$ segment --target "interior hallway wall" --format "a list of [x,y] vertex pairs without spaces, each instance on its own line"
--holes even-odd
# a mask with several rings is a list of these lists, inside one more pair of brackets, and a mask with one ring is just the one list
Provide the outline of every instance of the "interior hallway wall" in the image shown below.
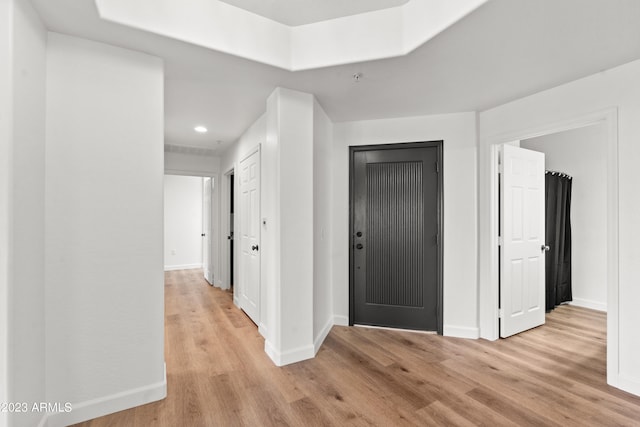
[[[47,33],[37,13],[28,0],[8,0],[0,4],[0,97],[0,181],[2,185],[0,194],[0,291],[0,402],[39,402],[46,400],[45,379],[45,206],[45,137],[46,55]],[[21,413],[2,411],[0,415],[0,425],[25,426],[37,425],[43,415],[36,412]]]
[[194,268],[201,268],[203,261],[203,239],[201,235],[203,231],[203,179],[199,177],[172,175],[164,175],[164,271]]
[[157,400],[166,396],[164,365],[163,189],[164,166],[163,67],[161,59],[136,52],[61,34],[49,33],[47,53],[46,208],[45,236],[46,248],[46,400],[52,402],[71,402],[73,412],[50,414],[51,425],[65,425]]
[[521,147],[545,153],[546,170],[562,171],[572,176],[571,224],[572,228],[572,284],[573,304],[606,312],[607,290],[607,249],[604,243],[607,239],[607,198],[606,129],[603,123],[521,141]]

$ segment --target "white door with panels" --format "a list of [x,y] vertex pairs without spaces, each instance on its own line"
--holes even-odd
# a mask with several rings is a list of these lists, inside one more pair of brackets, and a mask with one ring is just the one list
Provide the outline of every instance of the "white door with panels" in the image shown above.
[[212,208],[212,201],[213,179],[209,177],[203,177],[203,199],[202,210],[203,225],[202,229],[203,245],[202,249],[203,261],[203,271],[205,280],[212,286],[214,282],[212,260],[212,220],[211,216]]
[[500,149],[500,337],[507,337],[544,324],[545,318],[545,163],[544,154],[506,144]]
[[240,202],[239,210],[240,218],[240,258],[239,285],[240,307],[257,325],[259,324],[260,296],[260,152],[257,151],[240,162],[240,178],[239,182]]

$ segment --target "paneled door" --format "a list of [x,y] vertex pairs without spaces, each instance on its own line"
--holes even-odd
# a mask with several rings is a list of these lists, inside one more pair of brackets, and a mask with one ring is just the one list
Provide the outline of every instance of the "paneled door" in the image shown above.
[[240,307],[258,326],[260,317],[260,191],[260,152],[256,151],[240,162],[240,178],[239,182],[240,198],[240,262],[239,281]]
[[507,337],[543,324],[545,320],[545,220],[545,154],[506,144],[500,150],[500,237],[501,242],[500,255],[500,337]]
[[379,147],[352,148],[351,188],[351,323],[441,332],[441,191],[440,170],[441,142],[431,143],[401,144]]

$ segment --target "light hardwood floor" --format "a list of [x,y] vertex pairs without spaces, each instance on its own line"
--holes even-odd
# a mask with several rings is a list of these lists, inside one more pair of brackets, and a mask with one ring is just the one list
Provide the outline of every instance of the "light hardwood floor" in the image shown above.
[[448,338],[428,334],[348,327],[334,327],[315,359],[279,368],[274,366],[263,350],[264,342],[253,323],[233,305],[231,294],[205,284],[199,269],[166,273],[166,350],[168,397],[163,401],[124,411],[81,424],[90,427],[115,426],[328,426],[357,425],[400,426],[404,425],[571,426],[589,426],[640,425],[640,399],[607,385],[605,377],[605,314],[569,306],[559,307],[547,316],[546,325],[504,340],[494,342]]

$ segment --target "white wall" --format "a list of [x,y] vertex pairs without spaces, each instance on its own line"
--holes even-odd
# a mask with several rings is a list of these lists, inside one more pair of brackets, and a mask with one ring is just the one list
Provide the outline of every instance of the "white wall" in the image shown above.
[[314,224],[313,231],[313,332],[315,353],[319,350],[320,346],[333,325],[332,285],[331,246],[332,187],[331,182],[332,170],[331,157],[333,125],[319,103],[314,100],[313,111],[313,217]]
[[217,177],[220,170],[220,157],[196,155],[181,153],[165,152],[164,162],[165,166],[165,172],[177,175],[208,176]]
[[166,394],[164,371],[164,300],[162,239],[163,227],[163,66],[160,59],[120,48],[49,32],[46,111],[47,117],[46,187],[46,399],[52,402],[71,402],[75,410],[69,413],[52,415],[52,425],[68,424],[163,398]]
[[[281,88],[277,88],[267,100],[266,121],[266,137],[262,152],[262,166],[265,171],[262,187],[262,214],[268,225],[262,227],[261,241],[264,248],[262,262],[268,269],[264,272],[261,302],[267,311],[260,316],[267,328],[265,339],[265,350],[277,365],[293,363],[313,356],[313,186],[313,95]],[[265,260],[264,253],[272,257]]]
[[[9,377],[10,368],[9,363],[9,311],[11,306],[9,288],[11,281],[10,271],[11,265],[11,246],[12,232],[11,215],[13,207],[12,194],[12,147],[13,143],[12,128],[12,75],[13,61],[12,48],[13,36],[12,38],[13,2],[4,1],[0,3],[0,58],[4,58],[4,66],[0,67],[0,402],[10,402]],[[8,412],[0,412],[0,426],[5,427],[8,423]]]
[[334,124],[334,145],[332,159],[332,190],[333,210],[331,239],[332,243],[333,305],[337,323],[347,324],[348,320],[349,300],[349,201],[348,197],[349,179],[349,146],[439,140],[443,140],[444,159],[443,172],[444,194],[443,319],[444,335],[476,338],[478,334],[477,319],[477,234],[476,211],[477,204],[476,181],[476,113],[461,113],[440,115],[338,123]]
[[[617,140],[618,153],[615,160],[608,157],[608,164],[617,162],[618,170],[612,172],[618,184],[618,215],[619,239],[614,250],[618,250],[618,261],[609,277],[609,292],[607,302],[608,382],[615,386],[640,395],[640,336],[637,332],[637,326],[640,322],[640,312],[637,307],[640,296],[640,289],[637,285],[640,281],[640,247],[637,243],[640,238],[640,198],[637,187],[640,180],[640,103],[640,60],[539,93],[490,110],[480,114],[480,156],[479,169],[481,181],[480,194],[482,201],[489,192],[489,184],[486,177],[490,176],[490,144],[505,136],[522,134],[559,123],[570,122],[584,116],[589,116],[613,107],[617,107],[617,123],[613,119],[613,138]],[[481,227],[481,253],[487,249],[488,239],[488,205],[483,204],[480,211]],[[491,268],[483,257],[481,285],[486,281],[486,271]],[[615,283],[611,283],[612,276],[618,284],[618,294],[611,293]],[[609,233],[616,234],[614,229],[608,232],[608,241],[612,239]]]
[[[3,317],[0,337],[0,402],[41,401],[45,399],[45,315],[44,292],[45,286],[44,255],[45,111],[46,31],[31,3],[25,0],[3,2],[0,14],[4,33],[0,49],[4,63],[1,79],[2,103],[0,110],[0,121],[2,141],[1,150],[3,178],[2,198],[0,202],[0,241],[3,245],[0,266],[0,299],[9,306],[0,308]],[[42,417],[41,413],[27,412],[0,415],[0,424],[7,423],[16,426],[35,425]]]
[[[260,228],[261,278],[260,317],[259,328],[265,339],[265,351],[277,365],[287,364],[313,357],[314,353],[314,227],[314,135],[327,141],[329,121],[326,116],[320,120],[324,129],[314,134],[314,114],[320,114],[320,110],[314,109],[313,95],[281,88],[277,88],[266,101],[266,111],[223,156],[221,163],[223,173],[237,166],[244,157],[260,146],[261,160],[261,217],[264,221]],[[235,218],[239,217],[240,206],[236,203]],[[236,236],[240,232],[236,221]],[[327,307],[321,307],[326,316]],[[244,272],[236,270],[239,277]]]
[[201,235],[203,231],[203,179],[200,177],[165,175],[164,182],[164,265],[165,271],[192,268],[202,268],[202,252],[203,241]]
[[607,198],[606,129],[603,124],[598,124],[521,141],[521,147],[545,153],[546,169],[564,172],[572,176],[571,224],[572,232],[572,284],[573,304],[589,308],[606,311],[607,285],[607,249],[604,243],[607,239]]

